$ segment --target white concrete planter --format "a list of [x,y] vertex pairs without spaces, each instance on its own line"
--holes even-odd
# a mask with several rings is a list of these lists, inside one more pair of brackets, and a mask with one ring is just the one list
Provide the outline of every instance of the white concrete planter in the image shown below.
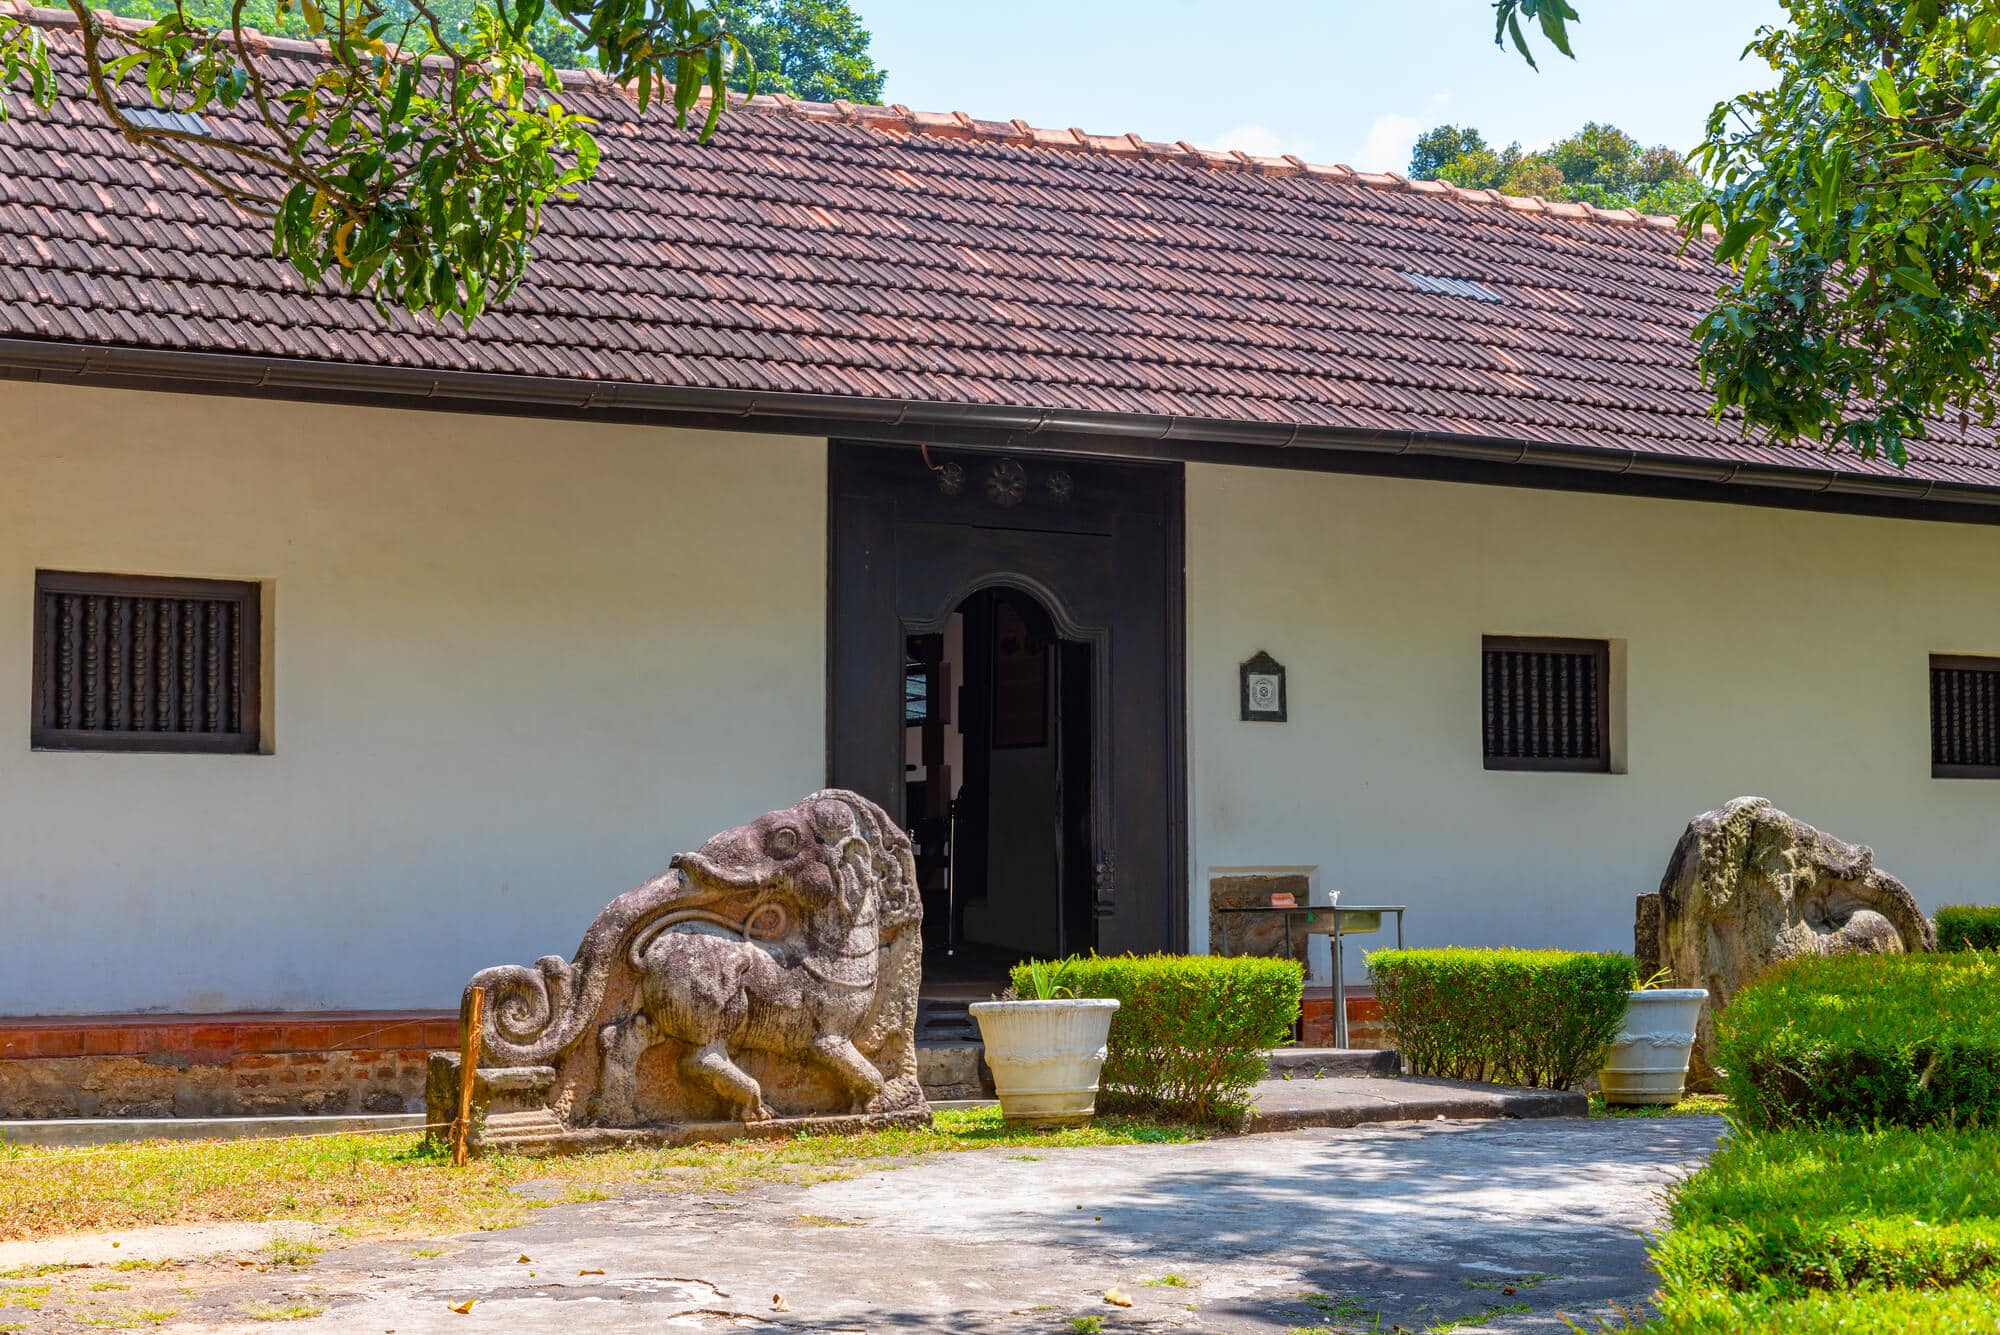
[[1598,1076],[1607,1104],[1674,1104],[1683,1097],[1687,1070],[1700,1010],[1708,995],[1705,989],[1654,989],[1629,992],[1625,1020]]
[[968,1007],[980,1026],[986,1061],[991,1068],[1004,1119],[1043,1125],[1064,1125],[1084,1122],[1092,1118],[1111,1020],[1120,1003],[1114,999],[1085,998],[1079,999],[981,1002]]

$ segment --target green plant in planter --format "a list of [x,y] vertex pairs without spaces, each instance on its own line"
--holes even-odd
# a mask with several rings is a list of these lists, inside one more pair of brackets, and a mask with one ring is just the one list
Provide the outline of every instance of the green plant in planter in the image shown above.
[[1254,957],[1130,955],[1115,957],[1089,956],[1051,963],[1027,961],[1012,972],[1013,991],[1022,999],[1045,999],[1038,988],[1060,988],[1075,998],[1116,998],[1121,1004],[1111,1024],[1101,1080],[1099,1110],[1144,1113],[1195,1122],[1236,1124],[1248,1111],[1251,1088],[1266,1072],[1265,1051],[1287,1042],[1300,1010],[1305,975],[1296,961]]
[[1030,959],[1017,966],[1012,975],[1010,991],[1011,999],[1039,1001],[1073,999],[1078,995],[1065,981],[1074,971],[1078,963],[1077,957],[1072,956],[1061,960]]

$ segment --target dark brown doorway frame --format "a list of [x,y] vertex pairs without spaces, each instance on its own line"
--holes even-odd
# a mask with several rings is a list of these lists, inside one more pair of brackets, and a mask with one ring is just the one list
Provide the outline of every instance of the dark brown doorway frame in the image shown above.
[[[981,589],[1014,588],[1035,598],[1050,613],[1062,638],[1090,644],[1093,677],[1091,904],[1102,951],[1184,951],[1187,946],[1187,787],[1185,778],[1184,493],[1180,464],[1136,464],[1067,455],[999,454],[910,446],[834,441],[829,449],[828,781],[858,790],[900,811],[904,753],[900,684],[908,635],[942,632],[955,608]],[[958,466],[956,490],[935,470]]]

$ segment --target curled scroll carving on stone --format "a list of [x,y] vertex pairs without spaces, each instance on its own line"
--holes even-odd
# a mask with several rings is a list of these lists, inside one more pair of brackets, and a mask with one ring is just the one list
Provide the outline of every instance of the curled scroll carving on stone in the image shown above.
[[1714,1012],[1773,963],[1798,956],[1912,952],[1936,949],[1933,928],[1901,881],[1875,867],[1871,848],[1845,842],[1792,817],[1760,797],[1743,797],[1692,819],[1678,841],[1657,895],[1639,897],[1635,943],[1644,968],[1656,962],[1670,971],[1674,986],[1708,988],[1709,999],[1700,1016],[1690,1073],[1698,1088],[1713,1081]]
[[[488,990],[479,1088],[504,1086],[509,1095],[489,1107],[486,1141],[519,1149],[702,1138],[759,1127],[787,1134],[802,1123],[872,1125],[928,1119],[915,1065],[914,1030],[921,965],[920,902],[910,841],[877,804],[845,790],[826,790],[711,838],[697,850],[675,856],[668,871],[612,902],[589,928],[575,957],[483,970],[470,983]],[[449,1083],[440,1060],[432,1084]]]

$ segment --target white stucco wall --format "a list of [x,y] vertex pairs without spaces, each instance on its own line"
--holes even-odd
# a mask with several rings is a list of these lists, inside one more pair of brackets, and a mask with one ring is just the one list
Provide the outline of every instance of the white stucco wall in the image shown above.
[[[2000,529],[1665,501],[1216,466],[1190,466],[1187,474],[1191,913],[1196,949],[1206,944],[1206,879],[1216,867],[1315,867],[1315,888],[1341,890],[1344,902],[1408,903],[1410,943],[1631,949],[1632,896],[1655,887],[1687,818],[1737,795],[1757,793],[1822,829],[1875,846],[1879,864],[1905,880],[1925,907],[2000,894],[2000,782],[1932,780],[1929,773],[1928,654],[2000,654]],[[1573,636],[1625,641],[1626,774],[1488,773],[1481,764],[1480,652],[1482,634]],[[1289,724],[1237,721],[1238,663],[1262,647],[1289,668]]]
[[[263,1008],[452,1007],[467,975],[483,965],[572,951],[595,910],[713,832],[806,793],[824,781],[825,441],[0,383],[0,628],[0,865],[0,1014]],[[32,752],[28,742],[33,571],[43,568],[266,580],[274,753],[253,757]]]

